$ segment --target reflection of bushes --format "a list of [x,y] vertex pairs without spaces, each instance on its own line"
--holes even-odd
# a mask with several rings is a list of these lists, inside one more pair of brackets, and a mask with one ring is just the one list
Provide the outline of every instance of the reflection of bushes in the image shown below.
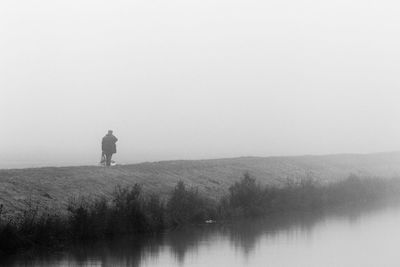
[[226,195],[218,202],[207,199],[200,194],[196,188],[188,188],[182,181],[178,183],[165,203],[156,195],[144,195],[140,185],[135,185],[129,188],[117,187],[110,201],[103,198],[92,200],[83,200],[71,202],[68,206],[69,215],[65,217],[39,213],[38,208],[33,206],[17,218],[8,221],[2,218],[2,206],[0,206],[0,253],[11,253],[35,246],[48,246],[61,245],[74,240],[80,241],[110,238],[118,235],[158,232],[167,227],[185,224],[203,222],[208,219],[226,219],[242,217],[271,216],[278,213],[286,213],[296,211],[309,211],[346,205],[354,203],[376,202],[388,198],[397,198],[400,191],[400,179],[362,179],[354,175],[345,180],[326,185],[318,184],[315,179],[309,178],[288,181],[285,186],[262,186],[252,177],[247,172],[241,180],[233,184]]
[[42,246],[46,246],[53,243],[54,241],[61,242],[64,240],[66,235],[65,230],[65,225],[59,216],[46,214],[38,215],[38,208],[30,209],[24,212],[17,218],[6,221],[1,221],[0,228],[0,255],[3,253],[11,253],[21,249],[29,248],[35,245]]

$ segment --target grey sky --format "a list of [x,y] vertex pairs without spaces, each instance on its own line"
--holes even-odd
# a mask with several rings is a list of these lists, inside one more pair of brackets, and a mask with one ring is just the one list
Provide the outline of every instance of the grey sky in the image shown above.
[[246,1],[219,0],[183,1],[81,1],[27,1],[5,0],[0,2],[0,121],[3,129],[0,141],[2,165],[11,165],[15,162],[44,165],[90,164],[97,162],[100,155],[100,139],[110,127],[119,139],[116,159],[120,162],[130,162],[177,159],[228,157],[250,155],[254,156],[388,151],[400,149],[400,48],[400,26],[399,5],[397,1],[322,1],[318,0]]

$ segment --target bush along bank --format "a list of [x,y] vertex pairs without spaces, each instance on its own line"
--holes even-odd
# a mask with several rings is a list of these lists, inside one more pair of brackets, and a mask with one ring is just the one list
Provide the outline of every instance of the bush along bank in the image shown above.
[[295,212],[307,212],[360,203],[372,203],[390,199],[398,201],[400,190],[400,179],[362,179],[353,175],[345,180],[325,185],[321,185],[311,178],[289,181],[283,186],[262,186],[246,172],[241,180],[233,184],[226,195],[219,201],[213,201],[202,196],[196,188],[190,187],[179,181],[167,200],[163,201],[156,195],[146,195],[138,184],[128,188],[116,187],[111,199],[102,198],[71,201],[68,207],[68,216],[62,216],[55,214],[43,214],[36,208],[30,208],[17,217],[10,220],[2,219],[2,209],[0,205],[0,254],[9,254],[35,247],[58,248],[76,241],[92,241],[102,239],[108,239],[123,235],[134,235],[146,233],[157,233],[169,228],[187,224],[202,223],[208,220],[230,220],[240,218],[271,216],[275,214]]

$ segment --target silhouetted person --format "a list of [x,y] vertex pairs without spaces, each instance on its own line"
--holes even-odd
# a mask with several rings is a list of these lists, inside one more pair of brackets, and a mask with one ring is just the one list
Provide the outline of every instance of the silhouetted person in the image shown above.
[[106,166],[110,166],[111,162],[112,155],[115,153],[116,153],[116,142],[119,140],[113,135],[113,131],[111,130],[109,130],[107,134],[107,135],[104,136],[102,140],[102,151],[106,158]]

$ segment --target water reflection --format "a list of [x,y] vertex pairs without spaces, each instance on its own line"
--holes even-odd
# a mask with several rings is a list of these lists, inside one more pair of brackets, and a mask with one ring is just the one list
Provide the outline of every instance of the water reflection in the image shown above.
[[[76,246],[60,253],[51,253],[37,251],[31,254],[15,257],[2,262],[1,266],[156,266],[219,266],[223,265],[240,266],[258,266],[260,261],[266,261],[272,266],[291,266],[287,258],[298,256],[299,253],[327,253],[326,250],[321,250],[321,246],[331,246],[335,250],[335,244],[342,244],[335,241],[335,236],[346,236],[349,229],[357,230],[372,222],[372,218],[385,214],[389,219],[382,219],[400,223],[400,212],[399,207],[362,207],[352,207],[344,210],[329,211],[329,214],[299,214],[283,215],[274,219],[246,220],[227,224],[203,225],[182,228],[156,236],[144,236],[140,239],[136,238],[124,238],[107,242],[101,242]],[[399,215],[398,217],[390,218],[392,213]],[[293,266],[303,266],[292,261]],[[313,266],[311,260],[308,266]]]

